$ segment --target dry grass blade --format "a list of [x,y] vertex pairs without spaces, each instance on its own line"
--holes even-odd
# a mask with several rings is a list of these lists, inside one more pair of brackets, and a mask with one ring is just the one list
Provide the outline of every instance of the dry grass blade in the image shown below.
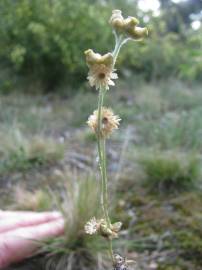
[[[66,186],[62,191],[62,194],[60,199],[54,194],[53,200],[54,199],[59,209],[63,214],[66,222],[65,235],[55,239],[50,239],[44,243],[43,242],[40,252],[47,253],[52,260],[55,260],[54,265],[56,264],[58,269],[64,269],[64,264],[66,269],[97,269],[97,260],[95,255],[96,251],[102,250],[105,246],[96,237],[92,239],[91,237],[86,235],[84,231],[84,226],[91,216],[99,216],[99,185],[96,180],[89,177],[82,179],[73,179],[63,184]],[[51,193],[53,195],[52,190]]]

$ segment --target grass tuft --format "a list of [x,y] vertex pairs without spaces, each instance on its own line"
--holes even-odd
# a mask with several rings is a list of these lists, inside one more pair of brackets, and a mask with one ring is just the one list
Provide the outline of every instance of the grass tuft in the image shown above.
[[145,174],[145,186],[149,188],[151,191],[167,193],[173,193],[186,190],[195,187],[198,180],[200,176],[200,166],[198,158],[196,155],[190,154],[181,153],[176,151],[166,151],[158,152],[154,151],[152,154],[148,152],[140,157],[140,162],[144,168]]
[[4,133],[0,134],[1,141],[2,143],[0,147],[0,154],[1,158],[0,165],[0,175],[7,174],[11,172],[18,171],[26,171],[32,168],[47,164],[51,164],[63,158],[64,154],[64,145],[50,138],[43,136],[26,137],[19,129],[15,129],[9,131],[6,135],[6,137]]
[[56,239],[52,239],[43,244],[41,251],[53,255],[50,260],[59,267],[56,269],[64,269],[64,267],[68,265],[69,269],[98,269],[98,264],[96,255],[97,251],[101,255],[104,245],[100,239],[86,235],[84,231],[84,226],[87,221],[94,216],[99,217],[99,186],[96,180],[89,177],[82,179],[73,179],[67,183],[65,183],[65,190],[63,187],[62,198],[55,198],[55,191],[52,195],[59,209],[63,214],[66,222],[65,229],[65,236]]

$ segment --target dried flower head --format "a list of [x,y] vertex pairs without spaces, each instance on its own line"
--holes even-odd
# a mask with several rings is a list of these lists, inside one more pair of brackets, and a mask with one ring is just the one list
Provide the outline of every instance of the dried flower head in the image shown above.
[[100,226],[100,231],[99,231],[101,236],[105,237],[103,238],[111,239],[111,240],[115,238],[118,238],[118,233],[115,232],[110,229],[107,225],[105,221],[103,221]]
[[[102,138],[106,138],[107,137],[111,134],[114,129],[118,129],[120,120],[122,120],[116,115],[114,115],[112,110],[108,108],[102,107],[101,112],[101,121],[102,125],[101,126],[100,135]],[[91,116],[88,119],[87,123],[92,130],[98,135],[98,110],[95,110]]]
[[111,227],[110,227],[112,231],[116,232],[117,233],[121,230],[122,224],[122,222],[117,222],[113,224],[111,224]]
[[113,57],[111,53],[108,53],[104,55],[103,56],[97,53],[95,53],[90,49],[85,52],[86,58],[86,62],[89,68],[89,72],[87,78],[89,82],[91,87],[95,86],[97,90],[103,88],[108,90],[110,85],[113,86],[115,85],[113,81],[113,80],[118,78],[118,77],[113,68]]
[[98,53],[96,53],[91,49],[89,49],[85,51],[86,58],[86,62],[89,67],[95,64],[103,64],[109,67],[112,67],[113,65],[113,57],[111,53],[108,53],[104,55],[103,56]]
[[100,235],[108,239],[112,239],[111,240],[115,238],[118,238],[118,232],[120,231],[122,224],[121,222],[113,223],[115,224],[110,224],[110,226],[108,226],[105,220],[101,220],[99,231]]
[[146,36],[148,35],[148,30],[146,27],[142,28],[137,26],[139,23],[138,19],[137,19],[134,17],[129,17],[125,19],[124,19],[122,15],[122,11],[118,10],[114,10],[113,12],[112,10],[112,15],[109,22],[111,22],[110,23],[116,32],[127,35],[125,36],[134,40],[141,40]]
[[105,238],[109,239],[118,238],[118,232],[120,231],[122,224],[123,223],[119,222],[112,224],[108,227],[106,220],[102,219],[97,219],[94,217],[91,219],[85,224],[84,229],[86,234],[92,235],[97,233]]
[[86,233],[87,234],[91,235],[96,234],[100,226],[99,222],[97,221],[95,217],[94,217],[86,223],[84,227],[84,229]]
[[109,22],[113,27],[114,29],[118,31],[122,31],[124,26],[124,19],[122,15],[122,11],[120,10],[113,10],[112,13],[112,15],[109,21]]

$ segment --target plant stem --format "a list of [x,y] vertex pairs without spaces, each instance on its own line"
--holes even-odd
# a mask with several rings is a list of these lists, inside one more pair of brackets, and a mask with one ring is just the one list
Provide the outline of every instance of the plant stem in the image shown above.
[[104,187],[103,188],[103,192],[104,206],[106,210],[106,219],[108,227],[110,227],[110,222],[111,224],[108,212],[108,182],[107,177],[106,154],[106,146],[105,148],[106,141],[107,140],[103,139],[101,141],[101,146],[103,153],[103,162],[102,166],[103,176],[103,183]]
[[108,192],[107,181],[106,162],[106,155],[105,144],[105,140],[106,139],[102,138],[101,132],[102,124],[102,109],[105,91],[105,89],[100,89],[99,93],[98,104],[98,134],[97,138],[98,144],[99,164],[101,174],[102,184],[101,201],[105,218],[107,223],[108,227],[110,226],[110,221],[108,211]]
[[115,34],[114,32],[115,36],[115,46],[114,50],[112,54],[114,59],[114,67],[120,50],[122,46],[125,42],[125,40],[123,36],[121,35],[122,36],[117,36],[116,32]]
[[[105,219],[108,227],[110,227],[111,222],[110,219],[108,211],[108,188],[106,159],[106,148],[105,146],[106,142],[104,138],[103,139],[101,135],[102,121],[102,109],[104,97],[104,95],[106,91],[105,89],[100,89],[99,93],[98,104],[98,133],[97,140],[98,146],[99,164],[101,176],[102,183],[101,188],[102,189],[101,196],[101,202],[104,214]],[[112,242],[109,238],[109,253],[112,261],[113,263],[113,255]]]
[[101,182],[102,180],[101,187],[101,194],[102,194],[101,198],[101,202],[103,210],[105,217],[106,217],[105,213],[104,200],[103,193],[104,195],[104,182],[103,180],[104,178],[102,166],[103,160],[103,153],[101,143],[101,131],[102,119],[101,114],[103,102],[104,96],[103,89],[100,89],[99,93],[98,102],[98,130],[97,139],[98,149],[99,161],[99,165],[101,176]]
[[[111,223],[108,211],[108,187],[107,172],[106,151],[106,142],[105,138],[103,138],[101,133],[102,125],[102,110],[104,98],[105,92],[106,94],[106,89],[102,88],[99,90],[98,105],[98,122],[97,139],[98,149],[99,161],[99,165],[101,176],[101,202],[105,219],[107,224],[107,227],[110,228]],[[116,60],[118,56],[121,47],[125,42],[124,36],[120,36],[118,37],[115,32],[116,42],[115,47],[113,53],[112,53],[114,61],[113,62],[113,66],[115,66]],[[108,240],[109,246],[109,252],[112,262],[114,262],[113,250],[112,245],[112,240],[110,239]]]
[[114,262],[114,257],[113,250],[112,241],[113,240],[109,239],[109,254],[112,261],[113,264]]

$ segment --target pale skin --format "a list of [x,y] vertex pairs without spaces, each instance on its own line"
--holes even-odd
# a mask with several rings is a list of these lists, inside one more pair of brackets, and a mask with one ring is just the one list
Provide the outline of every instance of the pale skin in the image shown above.
[[2,269],[9,265],[20,261],[34,254],[40,246],[39,242],[48,238],[53,238],[62,235],[64,232],[64,220],[61,214],[57,212],[46,212],[42,213],[28,212],[23,212],[1,211],[0,209],[0,269]]

